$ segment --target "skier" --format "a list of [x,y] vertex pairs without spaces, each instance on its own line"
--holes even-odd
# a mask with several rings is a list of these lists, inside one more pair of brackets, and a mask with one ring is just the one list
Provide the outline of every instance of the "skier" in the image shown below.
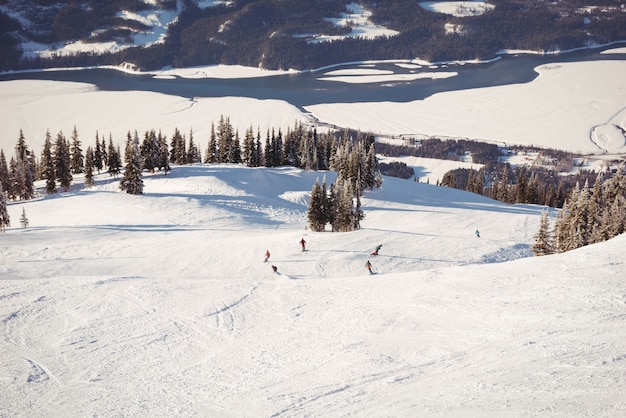
[[267,251],[266,249],[265,258],[263,262],[267,262],[268,261],[270,257],[270,253],[268,249]]
[[478,228],[475,232],[475,235],[479,238],[480,238],[480,234]]
[[368,260],[366,264],[367,265],[365,265],[368,270],[370,274],[373,274],[372,269],[372,265],[369,260]]
[[273,265],[271,267],[275,275],[276,274],[278,273],[277,266]]
[[302,248],[302,252],[303,252],[307,249],[305,249],[306,242],[303,237],[300,241],[300,244]]
[[378,255],[378,251],[379,251],[381,247],[382,249],[382,244],[381,244],[377,246],[376,246],[375,250],[370,254],[372,255]]

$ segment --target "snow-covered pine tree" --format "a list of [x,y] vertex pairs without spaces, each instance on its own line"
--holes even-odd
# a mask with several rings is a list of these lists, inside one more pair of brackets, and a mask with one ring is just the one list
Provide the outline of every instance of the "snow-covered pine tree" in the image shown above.
[[337,202],[333,230],[340,232],[347,232],[352,230],[353,222],[353,192],[350,183],[342,180],[338,178],[336,184]]
[[103,168],[103,157],[101,145],[100,145],[98,132],[96,130],[95,147],[93,159],[93,168],[95,168],[99,174]]
[[64,191],[68,191],[73,179],[71,171],[70,148],[63,133],[61,131],[57,134],[57,138],[55,144],[53,157],[56,177]]
[[312,231],[319,232],[323,232],[325,229],[326,219],[326,215],[324,212],[324,198],[321,185],[317,179],[312,189],[312,190],[308,208],[308,214],[309,226]]
[[330,184],[327,196],[325,208],[325,213],[327,217],[326,221],[331,225],[331,230],[335,233],[335,227],[336,221],[335,221],[337,213],[337,207],[338,197],[336,191],[336,181]]
[[34,194],[34,180],[36,176],[36,165],[32,153],[28,148],[22,130],[20,130],[20,134],[16,148],[16,159],[18,170],[22,171],[19,175],[20,179],[20,185],[15,191],[20,200],[29,200],[33,198]]
[[126,146],[126,163],[123,178],[120,182],[120,189],[130,194],[138,195],[143,193],[142,166],[141,153],[140,153],[138,136],[136,134],[132,139],[129,134]]
[[591,192],[588,208],[588,224],[587,228],[589,232],[588,237],[588,243],[591,244],[603,241],[602,234],[602,214],[604,206],[602,188],[602,173],[598,173]]
[[220,163],[230,163],[229,156],[230,158],[232,150],[233,132],[233,128],[228,117],[224,117],[223,115],[220,115],[216,133],[218,150],[217,149],[218,161]]
[[550,228],[548,211],[546,210],[542,212],[539,229],[535,236],[535,244],[531,248],[534,254],[538,256],[548,255],[554,253],[552,234]]
[[218,158],[217,143],[214,123],[211,123],[209,143],[205,157],[205,163],[213,164],[218,162]]
[[568,209],[568,202],[566,201],[561,209],[557,213],[556,220],[554,225],[553,234],[554,250],[557,252],[562,252],[566,251],[566,244],[568,237],[569,230],[566,226],[566,216]]
[[257,132],[255,140],[255,151],[254,155],[255,163],[254,167],[260,167],[265,165],[265,160],[262,146],[261,137],[261,133],[259,128],[257,128]]
[[153,173],[154,173],[155,169],[159,164],[160,158],[159,150],[159,146],[156,133],[154,130],[145,132],[143,141],[140,148],[141,155],[143,160],[144,168],[145,169]]
[[6,227],[10,227],[10,217],[8,213],[7,202],[7,197],[5,192],[0,182],[0,232],[4,232]]
[[157,166],[158,169],[163,171],[165,175],[171,170],[169,163],[169,151],[166,137],[159,131],[157,138],[158,150],[159,154],[159,158]]
[[[101,147],[100,147],[102,155],[102,159],[103,167],[102,169],[107,168],[108,171],[108,166],[109,158],[107,148],[105,141],[105,139],[103,136],[101,143]],[[112,140],[112,136],[110,132],[109,137],[109,139]]]
[[352,220],[351,229],[354,230],[360,229],[360,223],[365,217],[364,213],[361,207],[360,192],[357,191],[355,194],[355,205],[352,214]]
[[200,152],[198,148],[195,144],[193,138],[193,130],[190,129],[189,140],[189,142],[187,154],[187,163],[192,164],[201,162],[201,157]]
[[616,195],[612,204],[607,209],[609,213],[607,219],[608,225],[608,239],[612,238],[625,232],[626,230],[626,198],[620,194]]
[[170,149],[171,149],[170,158],[170,162],[174,164],[186,164],[187,160],[186,141],[185,139],[176,127],[171,140],[171,144]]
[[85,171],[84,182],[85,186],[88,188],[94,185],[94,168],[95,164],[94,161],[95,159],[93,150],[91,146],[88,146],[85,154],[84,173]]
[[25,208],[23,207],[22,213],[20,219],[20,224],[24,229],[29,227],[29,221],[26,215]]
[[84,157],[82,153],[81,144],[78,134],[76,126],[74,126],[71,139],[71,173],[75,174],[84,173]]
[[45,138],[44,146],[40,163],[41,169],[41,178],[46,180],[46,193],[49,194],[56,193],[57,190],[56,185],[56,180],[55,165],[52,153],[52,145],[51,136],[48,130]]
[[249,167],[254,167],[253,163],[254,159],[253,155],[255,151],[254,136],[252,126],[250,126],[246,131],[244,135],[243,143],[242,158],[242,163]]
[[0,184],[3,188],[5,190],[7,189],[9,182],[9,171],[4,152],[1,148],[0,151]]
[[112,139],[111,134],[109,137],[109,141],[107,154],[108,158],[108,170],[109,174],[115,178],[119,175],[121,166],[121,161],[119,151],[114,145]]
[[570,211],[570,226],[574,232],[570,239],[573,244],[570,249],[579,248],[588,244],[589,234],[588,224],[589,214],[590,190],[588,181],[586,179],[582,189],[580,189],[576,186],[577,193],[572,197],[572,205]]
[[367,154],[365,166],[362,175],[363,179],[363,183],[365,187],[371,190],[376,187],[381,187],[377,180],[377,176],[380,172],[379,164],[378,160],[376,156],[374,142],[369,147]]
[[241,164],[242,162],[241,150],[240,139],[238,130],[235,130],[234,138],[231,145],[230,158],[230,162],[236,164]]
[[273,167],[273,149],[272,151],[270,132],[268,128],[266,135],[265,143],[264,148],[264,157],[265,167]]

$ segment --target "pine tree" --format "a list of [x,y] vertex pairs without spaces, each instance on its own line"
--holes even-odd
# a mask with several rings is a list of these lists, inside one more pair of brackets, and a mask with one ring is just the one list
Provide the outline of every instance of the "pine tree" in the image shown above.
[[167,143],[167,139],[163,136],[160,130],[157,136],[157,140],[159,153],[159,162],[157,165],[158,169],[163,171],[165,175],[171,170],[169,163],[169,151]]
[[81,144],[78,134],[76,126],[75,125],[72,133],[71,144],[71,173],[75,174],[84,173],[84,164],[83,166],[84,157],[82,153]]
[[33,195],[33,183],[37,173],[36,166],[34,159],[33,153],[29,150],[22,132],[20,129],[20,134],[16,148],[16,157],[22,162],[23,166],[23,174],[26,182],[25,187],[31,189],[22,194],[30,195],[31,197],[27,197],[26,199],[30,199]]
[[231,161],[229,162],[236,164],[241,164],[242,162],[241,149],[240,144],[240,140],[238,130],[236,130],[235,133],[234,138],[232,142],[230,155]]
[[602,214],[604,206],[602,188],[602,175],[600,172],[596,178],[590,197],[588,208],[588,223],[587,228],[589,232],[588,237],[588,243],[591,244],[603,241],[602,234],[602,229],[601,225],[602,221]]
[[[107,147],[106,146],[104,136],[102,139],[100,150],[101,148],[103,166],[103,170],[106,167],[108,170],[109,155],[108,157]],[[112,141],[112,138],[110,133],[109,136],[109,140]]]
[[548,255],[553,253],[555,251],[553,249],[552,236],[549,225],[549,216],[547,210],[542,213],[540,222],[540,226],[539,230],[535,236],[535,243],[531,248],[534,254],[538,256]]
[[312,190],[308,208],[308,217],[310,229],[316,232],[322,232],[325,230],[326,218],[324,211],[324,197],[322,193],[322,187],[317,179]]
[[97,169],[98,174],[101,174],[100,173],[103,168],[103,157],[102,148],[99,141],[98,132],[96,132],[96,136],[95,143],[96,143],[95,148],[93,161],[93,165],[95,169]]
[[119,175],[121,166],[121,160],[119,155],[119,151],[115,148],[111,136],[109,138],[109,142],[107,154],[108,158],[108,170],[109,174],[115,178]]
[[18,167],[18,162],[15,158],[11,158],[9,165],[9,186],[7,190],[7,195],[8,199],[14,201],[18,199],[20,191],[23,186],[23,172],[21,168],[22,167]]
[[350,183],[337,178],[335,185],[336,198],[335,213],[333,228],[333,231],[344,232],[351,231],[353,226],[353,195]]
[[249,127],[246,131],[244,137],[243,143],[242,158],[242,163],[249,167],[256,167],[253,165],[254,159],[254,154],[255,150],[254,137],[252,127]]
[[326,217],[326,222],[330,224],[332,232],[335,232],[336,219],[337,211],[337,205],[338,199],[336,191],[336,181],[330,184],[328,195],[326,199],[325,210]]
[[129,134],[127,141],[126,148],[126,163],[123,178],[120,182],[120,189],[130,194],[138,195],[143,193],[142,166],[141,155],[140,153],[138,136],[136,134],[132,139]]
[[94,159],[95,161],[93,149],[89,146],[86,151],[85,158],[84,169],[85,173],[84,182],[85,186],[89,188],[95,184],[94,177],[94,165],[95,167]]
[[200,152],[199,151],[193,140],[193,132],[194,131],[190,130],[189,141],[187,156],[187,163],[192,164],[201,162]]
[[215,127],[213,123],[211,123],[210,137],[207,152],[205,158],[205,163],[213,164],[218,162],[218,157],[217,142],[215,130]]
[[568,240],[569,229],[566,223],[566,216],[568,209],[567,201],[565,202],[562,208],[558,211],[554,227],[553,239],[554,243],[554,250],[557,252],[562,252],[566,251],[566,244]]
[[220,163],[229,163],[234,162],[230,159],[232,158],[233,147],[232,143],[233,139],[233,128],[230,122],[229,118],[226,118],[221,114],[217,129],[218,161]]
[[9,171],[4,152],[1,148],[0,150],[0,184],[5,191],[8,187],[9,181]]
[[56,185],[56,178],[55,165],[54,160],[52,154],[52,146],[51,137],[49,131],[47,131],[42,154],[41,161],[41,178],[46,180],[46,193],[49,194],[56,193],[57,190]]
[[255,150],[255,163],[256,163],[255,167],[260,167],[265,165],[265,159],[261,142],[261,136],[260,129],[258,129],[257,132]]
[[160,158],[159,146],[157,136],[155,130],[145,131],[143,142],[141,146],[141,154],[143,161],[144,165],[144,169],[154,173],[156,167],[159,166]]
[[71,172],[71,167],[69,146],[62,132],[59,132],[55,144],[53,159],[55,168],[56,180],[58,180],[60,185],[64,191],[68,191],[73,179]]
[[608,226],[608,239],[612,238],[625,232],[626,228],[626,199],[622,195],[618,194],[609,208],[607,208],[608,212],[607,220]]
[[360,229],[360,223],[365,217],[364,213],[361,207],[360,194],[358,191],[355,194],[355,200],[356,202],[353,211],[352,216],[352,220],[351,229],[356,230]]
[[187,155],[185,143],[185,139],[176,127],[171,140],[171,144],[170,163],[182,165],[187,163]]
[[22,214],[20,218],[20,224],[22,227],[23,229],[28,228],[29,224],[29,221],[26,215],[25,209],[23,206]]
[[10,217],[8,213],[7,202],[7,197],[0,183],[0,232],[5,232],[5,228],[10,226]]
[[379,164],[378,160],[376,156],[374,143],[372,143],[369,148],[367,154],[365,167],[363,173],[363,182],[365,187],[371,190],[375,187],[380,187],[377,184],[377,175],[380,171]]
[[264,155],[265,167],[273,167],[273,154],[271,146],[270,134],[268,129],[266,136],[264,151]]

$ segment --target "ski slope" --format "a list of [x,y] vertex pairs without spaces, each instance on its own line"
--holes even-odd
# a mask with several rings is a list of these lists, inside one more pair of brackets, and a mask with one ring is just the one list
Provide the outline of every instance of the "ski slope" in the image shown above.
[[[0,417],[102,416],[167,417],[453,416],[573,416],[614,417],[626,415],[626,326],[626,285],[624,279],[624,236],[564,254],[537,258],[529,251],[543,208],[530,205],[508,205],[461,191],[385,176],[382,188],[366,193],[362,201],[366,217],[360,230],[347,233],[314,233],[305,228],[308,197],[315,179],[334,181],[334,173],[304,172],[291,167],[253,169],[234,165],[175,166],[170,174],[145,176],[144,196],[132,196],[118,191],[118,182],[102,174],[93,189],[83,189],[78,179],[70,192],[8,205],[13,225],[0,238]],[[18,225],[24,208],[31,225],[25,230]],[[369,276],[364,265],[369,258],[378,274]],[[369,256],[376,244],[384,244],[378,256]],[[299,239],[307,240],[307,252],[300,252]],[[262,261],[266,248],[272,253],[269,264]]]

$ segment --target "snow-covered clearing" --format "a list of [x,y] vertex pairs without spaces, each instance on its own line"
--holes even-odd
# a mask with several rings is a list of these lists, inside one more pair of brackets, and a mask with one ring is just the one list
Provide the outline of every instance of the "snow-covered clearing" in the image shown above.
[[308,38],[308,42],[313,43],[337,40],[354,37],[359,37],[367,39],[373,39],[384,36],[389,37],[397,35],[399,32],[375,24],[370,21],[371,12],[358,3],[350,3],[346,5],[347,13],[342,13],[339,18],[328,18],[335,26],[342,27],[350,27],[350,33],[346,35],[331,35],[317,34],[313,35],[307,34],[297,36]]
[[[348,233],[312,233],[306,229],[306,202],[313,182],[325,174],[287,168],[273,169],[199,165],[174,168],[172,174],[145,176],[145,195],[135,196],[117,192],[118,183],[102,174],[92,190],[76,186],[69,192],[8,206],[14,226],[0,236],[0,373],[0,416],[209,416],[232,417],[333,416],[621,416],[625,414],[626,341],[626,291],[623,250],[626,236],[561,255],[527,258],[542,208],[524,205],[506,205],[466,192],[386,177],[381,189],[366,193],[362,203],[366,214],[361,230]],[[23,207],[32,225],[27,229],[18,228]],[[369,258],[378,274],[369,277],[363,265]],[[305,237],[309,251],[301,252],[297,241]],[[383,245],[379,256],[368,255],[379,242]],[[269,264],[261,261],[266,248],[272,253]],[[278,266],[280,275],[271,274],[270,264]]]
[[480,15],[495,8],[495,6],[486,2],[477,0],[479,1],[447,1],[425,2],[419,2],[420,6],[428,10],[435,12],[447,14],[457,17],[463,17]]

